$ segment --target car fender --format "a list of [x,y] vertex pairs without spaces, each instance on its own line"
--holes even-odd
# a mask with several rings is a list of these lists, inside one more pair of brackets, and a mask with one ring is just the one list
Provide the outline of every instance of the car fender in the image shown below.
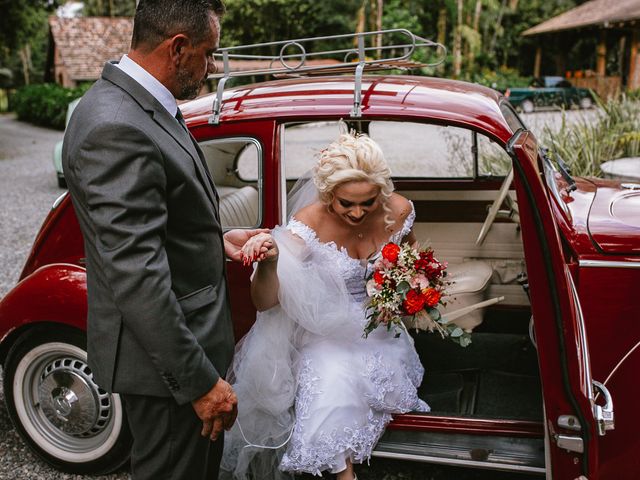
[[40,325],[47,323],[62,324],[86,331],[87,300],[86,273],[84,268],[70,264],[51,264],[38,269],[18,283],[0,302],[0,361],[4,362],[5,357],[13,341],[29,326]]

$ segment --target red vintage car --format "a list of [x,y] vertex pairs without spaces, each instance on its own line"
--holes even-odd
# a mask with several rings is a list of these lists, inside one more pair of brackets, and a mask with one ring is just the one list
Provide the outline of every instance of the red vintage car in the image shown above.
[[[316,153],[337,136],[340,119],[379,142],[392,168],[396,190],[414,202],[416,213],[415,233],[421,241],[429,242],[455,275],[452,307],[483,304],[459,320],[472,331],[472,345],[463,348],[428,332],[411,332],[426,372],[419,394],[432,406],[433,412],[397,415],[375,450],[375,456],[475,468],[535,474],[557,479],[634,479],[640,477],[640,413],[635,407],[640,391],[636,376],[640,366],[640,185],[590,178],[573,178],[560,158],[547,153],[500,93],[477,85],[445,79],[397,75],[363,75],[360,67],[355,74],[286,79],[241,86],[197,99],[180,106],[190,129],[201,145],[221,197],[220,212],[225,226],[237,228],[272,227],[286,220],[288,188],[314,162]],[[81,235],[68,194],[57,199],[37,237],[17,285],[0,301],[0,355],[4,368],[4,390],[8,411],[19,433],[40,456],[63,471],[104,473],[121,465],[128,459],[130,440],[119,395],[109,395],[93,382],[85,353],[86,287]],[[254,321],[255,311],[248,298],[250,268],[237,263],[227,263],[237,339],[241,338]]]

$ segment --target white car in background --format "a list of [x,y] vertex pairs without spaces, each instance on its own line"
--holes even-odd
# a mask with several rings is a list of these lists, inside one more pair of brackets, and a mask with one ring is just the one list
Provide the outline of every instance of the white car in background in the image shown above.
[[[63,140],[60,140],[55,146],[53,152],[53,164],[56,172],[58,185],[61,188],[67,188],[67,187],[62,166],[62,156]],[[69,103],[67,110],[65,122],[65,129],[68,124],[71,116],[75,108],[79,102],[81,98],[78,98]]]

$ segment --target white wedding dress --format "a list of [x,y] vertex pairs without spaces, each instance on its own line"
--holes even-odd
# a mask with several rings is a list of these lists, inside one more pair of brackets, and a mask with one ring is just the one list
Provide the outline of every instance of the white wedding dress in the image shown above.
[[[322,471],[339,472],[345,468],[347,457],[355,464],[367,460],[393,414],[414,411],[428,412],[430,407],[416,395],[424,372],[411,338],[405,330],[397,339],[394,332],[380,327],[364,338],[367,262],[349,257],[345,248],[338,249],[334,242],[321,243],[312,229],[294,218],[289,221],[285,232],[274,233],[280,252],[278,271],[281,305],[261,314],[239,350],[234,365],[235,387],[239,400],[238,422],[226,439],[222,469],[231,478],[246,478],[247,472],[252,472],[254,478],[276,478],[284,472],[304,472],[320,475]],[[412,210],[401,229],[389,240],[398,243],[410,232],[416,215]],[[304,242],[293,242],[292,254],[282,246],[288,236]],[[286,266],[289,257],[298,257],[297,270]],[[304,296],[313,297],[313,301],[304,300]]]

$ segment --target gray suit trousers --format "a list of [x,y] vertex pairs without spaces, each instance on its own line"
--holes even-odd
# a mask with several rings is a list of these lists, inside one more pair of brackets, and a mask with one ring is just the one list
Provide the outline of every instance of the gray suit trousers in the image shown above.
[[215,443],[200,435],[202,424],[191,404],[178,405],[173,398],[123,394],[122,396],[130,428],[135,441],[131,456],[132,474],[133,480],[216,480],[223,449],[223,433]]

